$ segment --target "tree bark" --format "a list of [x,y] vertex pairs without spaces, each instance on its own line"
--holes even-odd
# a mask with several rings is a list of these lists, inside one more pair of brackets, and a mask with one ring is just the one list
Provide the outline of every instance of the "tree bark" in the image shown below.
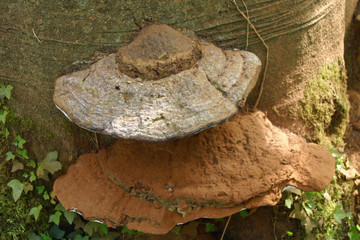
[[[0,82],[14,85],[13,99],[9,102],[19,116],[16,121],[21,123],[20,128],[13,130],[12,134],[23,132],[25,138],[29,139],[29,147],[38,159],[42,159],[46,152],[56,149],[60,152],[61,159],[76,158],[79,153],[90,151],[95,148],[97,140],[92,133],[83,130],[68,121],[54,105],[52,99],[55,79],[62,75],[87,66],[101,54],[113,52],[122,45],[129,43],[143,26],[156,22],[164,23],[177,28],[185,28],[195,32],[198,37],[225,49],[246,48],[247,36],[248,32],[248,49],[258,55],[264,64],[266,60],[266,49],[252,28],[247,32],[247,22],[241,15],[232,1],[202,0],[119,1],[110,3],[103,1],[72,0],[52,2],[35,0],[21,2],[1,1],[0,8],[2,15],[0,19]],[[324,0],[320,1],[308,0],[247,0],[250,20],[269,47],[270,53],[268,69],[263,88],[259,108],[268,112],[269,116],[274,122],[302,135],[315,132],[317,123],[322,121],[321,116],[304,117],[304,98],[307,84],[317,76],[326,65],[342,65],[344,47],[343,43],[345,24],[345,4],[343,0]],[[321,100],[335,110],[326,113],[330,119],[337,117],[341,126],[346,125],[347,117],[347,103],[346,96],[342,89],[346,86],[345,78],[336,81],[330,77],[324,80],[329,86],[333,86],[334,98]],[[260,94],[261,77],[247,102],[252,107]],[[99,140],[101,145],[107,145],[113,139],[101,136]],[[240,10],[247,14],[241,1],[237,1]],[[336,114],[336,108],[340,108],[340,115]],[[322,129],[324,136],[331,135]],[[335,133],[342,135],[342,130]],[[320,139],[314,135],[313,140]],[[334,102],[340,102],[337,106]]]

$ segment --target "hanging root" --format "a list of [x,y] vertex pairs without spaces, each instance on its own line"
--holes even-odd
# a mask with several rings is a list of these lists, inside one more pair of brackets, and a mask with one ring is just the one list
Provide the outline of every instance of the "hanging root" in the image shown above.
[[[267,72],[268,65],[269,59],[269,48],[267,44],[266,44],[264,40],[259,33],[256,28],[252,23],[249,18],[249,16],[246,4],[245,4],[244,0],[242,0],[247,12],[247,15],[244,14],[240,9],[236,1],[237,0],[231,0],[232,2],[235,6],[238,12],[245,18],[247,22],[251,27],[259,38],[266,49],[266,58],[265,62],[263,75],[261,84],[259,94],[253,108],[254,111],[257,107],[261,98],[263,92],[264,84]],[[246,45],[247,44],[248,46],[248,39]],[[248,38],[248,34],[247,37]]]
[[223,240],[224,237],[227,229],[230,221],[231,219],[231,215],[229,216],[224,229],[221,237],[220,240]]

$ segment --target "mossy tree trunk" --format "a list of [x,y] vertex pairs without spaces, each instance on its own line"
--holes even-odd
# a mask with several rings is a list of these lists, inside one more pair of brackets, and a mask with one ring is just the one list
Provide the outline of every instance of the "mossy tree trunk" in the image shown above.
[[[73,71],[89,64],[101,54],[115,52],[118,47],[130,42],[143,26],[157,22],[168,24],[177,28],[185,28],[194,31],[199,37],[225,49],[237,48],[242,49],[246,48],[247,30],[247,21],[241,16],[233,2],[228,0],[158,0],[117,1],[115,2],[78,0],[48,1],[33,0],[31,1],[0,1],[0,17],[0,82],[14,85],[13,99],[9,102],[15,110],[12,134],[22,133],[29,141],[29,147],[36,158],[42,159],[47,151],[58,150],[63,161],[75,158],[81,153],[96,150],[96,140],[94,135],[70,123],[55,107],[52,100],[55,79],[66,73]],[[259,108],[268,111],[269,116],[273,121],[298,133],[322,131],[319,136],[313,136],[314,141],[333,132],[327,128],[336,120],[340,128],[334,131],[340,139],[347,120],[348,105],[345,93],[346,83],[343,73],[343,41],[345,25],[345,2],[341,0],[324,0],[320,1],[306,0],[246,0],[250,18],[270,50],[269,64]],[[248,42],[248,50],[255,52],[265,64],[266,50],[256,34],[250,27]],[[330,88],[331,94],[321,99],[322,92],[310,87],[313,81],[322,86]],[[317,111],[303,111],[307,103],[302,99],[310,93],[316,101],[309,108]],[[248,105],[252,106],[259,94],[261,79],[249,98]],[[102,136],[99,140],[100,145],[105,145],[113,140]],[[321,114],[326,114],[326,123],[318,127],[324,116],[317,115],[318,108]],[[238,5],[245,14],[245,7],[238,1]],[[328,67],[330,73],[323,73]],[[325,111],[321,105],[326,105]]]

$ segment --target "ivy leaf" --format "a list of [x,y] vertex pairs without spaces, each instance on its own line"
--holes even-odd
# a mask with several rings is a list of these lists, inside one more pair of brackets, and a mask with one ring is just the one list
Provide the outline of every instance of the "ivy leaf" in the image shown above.
[[177,235],[181,234],[180,233],[180,227],[179,226],[175,226],[172,230],[171,232],[175,233]]
[[304,225],[306,233],[309,234],[312,230],[314,228],[318,226],[317,222],[309,217],[308,217],[304,219],[300,222]]
[[27,166],[32,168],[36,168],[36,164],[34,160],[29,160],[26,165]]
[[28,240],[43,240],[42,237],[37,235],[33,232],[31,232],[28,237]]
[[293,198],[292,194],[288,194],[290,195],[285,199],[285,206],[289,209],[290,209],[293,203]]
[[64,215],[67,220],[69,224],[72,224],[76,216],[76,213],[74,212],[69,211],[65,211],[64,214]]
[[5,138],[7,139],[10,133],[8,129],[9,128],[5,128]]
[[350,217],[352,214],[352,212],[347,212],[347,213],[343,210],[342,209],[342,205],[340,201],[335,208],[334,213],[334,218],[336,222],[341,223],[342,219],[347,218],[345,217]]
[[45,191],[43,195],[44,200],[49,200],[50,199],[49,195],[47,191]]
[[81,219],[82,218],[75,218],[74,224],[75,224],[74,228],[75,230],[78,229],[83,228],[85,224]]
[[27,154],[27,150],[25,149],[23,150],[16,150],[17,153],[23,158],[27,160],[28,159],[29,159],[28,155]]
[[50,215],[49,220],[48,222],[50,223],[52,222],[56,224],[57,225],[59,225],[60,221],[60,216],[63,214],[59,211],[56,211],[55,214]]
[[82,228],[85,233],[91,237],[93,235],[94,231],[93,227],[90,223],[92,222],[89,222]]
[[[76,218],[76,214],[75,212],[67,211],[66,210],[62,205],[61,203],[58,203],[56,207],[55,206],[55,210],[57,210],[63,212],[65,217],[70,225],[71,224],[72,224],[74,220],[75,216]],[[53,198],[56,196],[52,197]]]
[[26,172],[21,175],[25,178],[28,178],[29,176]]
[[99,227],[102,232],[106,235],[107,235],[109,231],[108,232],[108,228],[106,224],[100,223],[99,222]]
[[74,239],[75,240],[89,240],[89,236],[85,236],[85,237],[82,236],[77,234]]
[[29,193],[28,192],[33,190],[33,185],[30,183],[26,183],[24,189],[25,194]]
[[11,172],[16,172],[16,171],[24,169],[24,167],[23,163],[21,163],[17,160],[13,160],[13,164],[12,167]]
[[6,86],[6,87],[3,85],[1,85],[0,88],[0,98],[3,99],[5,97],[10,100],[11,96],[11,92],[13,88],[13,86],[9,85]]
[[10,181],[7,185],[8,186],[11,188],[12,188],[12,195],[15,202],[18,200],[21,195],[22,191],[23,193],[24,188],[24,184],[19,181],[20,180],[14,179]]
[[32,170],[30,173],[30,179],[29,177],[30,182],[34,182],[36,180],[36,176],[34,172]]
[[52,238],[42,233],[40,233],[40,235],[42,238],[42,240],[52,240]]
[[45,186],[41,185],[43,186],[36,186],[37,191],[38,189],[38,194],[42,194],[44,192],[45,188]]
[[9,151],[9,152],[6,153],[6,159],[4,160],[8,161],[13,160],[15,159],[15,155],[13,153]]
[[61,229],[56,225],[54,223],[50,229],[48,233],[49,233],[50,237],[54,238],[55,239],[60,239],[64,237],[65,235],[65,231]]
[[56,161],[58,157],[58,155],[57,151],[52,151],[54,152],[49,152],[46,156],[44,160],[42,161],[42,165],[44,169],[48,171],[52,174],[54,174],[54,173],[62,168],[61,163],[58,161]]
[[36,174],[38,178],[44,179],[45,181],[49,181],[49,175],[48,177],[49,172],[45,170],[44,169],[42,166],[42,165],[41,163],[36,171]]
[[20,135],[17,135],[16,139],[17,141],[17,145],[21,150],[23,148],[23,144],[26,143],[26,139],[25,141]]
[[35,220],[37,221],[38,218],[42,208],[42,207],[41,203],[39,206],[35,207],[34,207],[30,210],[29,215],[33,215]]
[[209,233],[210,232],[214,232],[215,231],[215,227],[213,223],[206,223],[205,227],[205,231]]
[[39,165],[37,170],[36,173],[38,177],[43,179],[47,181],[49,180],[48,173],[54,174],[54,173],[62,168],[61,162],[57,161],[58,154],[57,151],[53,151],[48,153],[45,158]]
[[6,115],[7,117],[8,113],[7,111],[0,111],[0,123],[1,121],[4,125],[6,121]]

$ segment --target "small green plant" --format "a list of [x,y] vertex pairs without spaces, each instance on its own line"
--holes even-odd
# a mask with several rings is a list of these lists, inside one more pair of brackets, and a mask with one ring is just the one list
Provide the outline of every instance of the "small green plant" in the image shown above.
[[[348,162],[346,156],[333,149],[329,150],[336,159],[336,173],[331,183],[327,188],[320,192],[305,192],[295,188],[287,188],[283,195],[286,208],[292,209],[290,217],[301,220],[301,224],[304,228],[307,236],[306,239],[344,239],[345,236],[351,239],[359,239],[360,233],[358,225],[354,225],[352,213],[349,209],[349,203],[346,201],[351,201],[350,197],[352,192],[352,182],[345,180],[351,177],[357,177],[352,173],[354,172]],[[347,193],[344,189],[348,189]],[[343,229],[347,229],[345,233]]]

